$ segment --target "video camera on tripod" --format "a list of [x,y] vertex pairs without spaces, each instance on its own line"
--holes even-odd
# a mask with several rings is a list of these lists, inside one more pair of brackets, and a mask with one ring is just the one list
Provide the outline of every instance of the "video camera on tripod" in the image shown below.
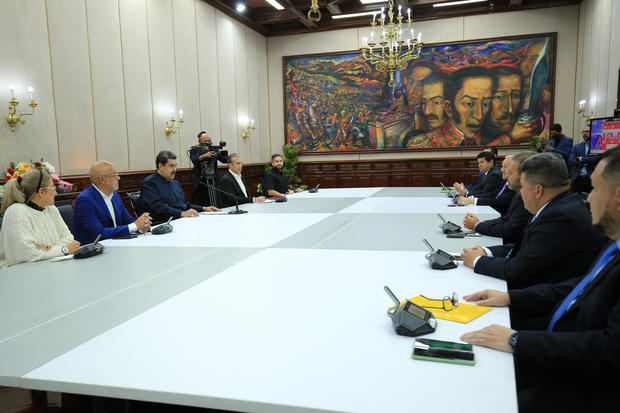
[[[223,149],[226,145],[226,141],[220,141],[218,145],[214,145],[211,143],[201,143],[197,145],[191,147],[190,151],[195,152],[199,156],[209,152],[214,152],[216,159],[223,163],[228,163],[228,151]],[[210,158],[206,158],[200,162],[207,162]]]

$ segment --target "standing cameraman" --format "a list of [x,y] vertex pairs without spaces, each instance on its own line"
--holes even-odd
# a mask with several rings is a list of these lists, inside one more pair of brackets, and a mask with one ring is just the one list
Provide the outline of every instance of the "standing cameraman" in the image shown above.
[[197,136],[199,143],[190,149],[189,154],[191,160],[193,164],[194,178],[194,195],[193,202],[202,205],[206,205],[217,206],[217,198],[214,190],[205,185],[213,186],[218,184],[220,179],[218,172],[218,157],[214,150],[210,150],[212,145],[211,139],[205,131],[201,131]]

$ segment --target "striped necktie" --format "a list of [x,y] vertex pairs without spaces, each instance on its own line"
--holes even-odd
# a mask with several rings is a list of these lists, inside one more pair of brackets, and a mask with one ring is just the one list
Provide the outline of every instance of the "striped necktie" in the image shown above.
[[602,255],[594,267],[569,294],[555,312],[548,326],[547,331],[551,332],[557,322],[564,314],[591,281],[613,258],[619,249],[617,244],[615,241]]

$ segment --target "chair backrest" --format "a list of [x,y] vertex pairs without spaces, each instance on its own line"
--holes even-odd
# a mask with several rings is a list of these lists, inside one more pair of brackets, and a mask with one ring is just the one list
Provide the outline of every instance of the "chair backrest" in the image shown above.
[[138,217],[144,213],[144,209],[141,206],[141,191],[137,191],[133,192],[128,192],[127,195],[134,211],[134,214]]
[[73,205],[73,200],[64,200],[56,202],[55,205],[59,211],[62,218],[65,223],[70,231],[72,232]]
[[0,229],[1,229],[3,217],[0,215]]

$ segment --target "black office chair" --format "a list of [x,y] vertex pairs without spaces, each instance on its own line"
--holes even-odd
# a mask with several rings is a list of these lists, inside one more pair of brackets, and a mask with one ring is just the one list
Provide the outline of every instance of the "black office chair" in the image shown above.
[[134,211],[135,216],[138,217],[142,215],[145,211],[144,212],[144,208],[141,207],[141,191],[137,191],[133,192],[128,192],[127,195]]
[[0,229],[1,229],[3,217],[0,215]]
[[55,202],[55,205],[59,211],[62,218],[65,223],[70,231],[72,231],[73,206],[73,200],[71,199],[64,200]]

